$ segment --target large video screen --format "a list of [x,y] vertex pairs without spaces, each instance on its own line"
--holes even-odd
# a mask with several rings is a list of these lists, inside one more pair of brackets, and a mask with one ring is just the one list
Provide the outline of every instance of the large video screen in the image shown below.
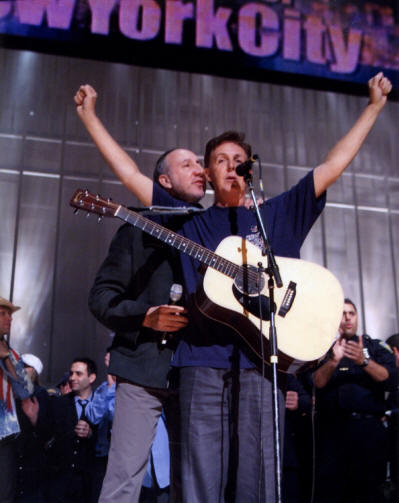
[[93,0],[0,0],[0,33],[3,47],[15,47],[141,65],[276,82],[286,82],[294,85],[360,92],[369,78],[380,70],[390,77],[397,93],[399,86],[399,1],[389,0],[362,1],[327,0]]

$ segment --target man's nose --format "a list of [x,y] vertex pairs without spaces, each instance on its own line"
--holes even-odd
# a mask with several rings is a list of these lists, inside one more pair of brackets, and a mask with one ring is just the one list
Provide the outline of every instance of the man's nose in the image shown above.
[[197,175],[201,175],[205,176],[205,171],[202,165],[196,164],[194,166],[193,173]]
[[232,160],[229,160],[228,163],[228,171],[234,171],[236,167],[236,163]]

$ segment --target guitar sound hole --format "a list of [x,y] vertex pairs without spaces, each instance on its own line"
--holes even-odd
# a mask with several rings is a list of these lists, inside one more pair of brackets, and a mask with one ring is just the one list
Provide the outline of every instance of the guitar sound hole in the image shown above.
[[240,267],[238,272],[234,279],[234,284],[241,293],[245,295],[258,295],[259,291],[262,291],[265,285],[264,275],[259,276],[256,267],[246,264]]
[[[235,284],[233,284],[233,294],[236,299],[243,307],[246,311],[252,314],[258,318],[262,317],[263,321],[270,321],[270,302],[268,297],[263,295],[260,296],[260,303],[259,300],[259,295],[254,295],[250,296],[245,294],[238,290]],[[273,308],[276,309],[276,304]]]
[[243,306],[245,310],[259,318],[261,314],[265,321],[270,321],[270,305],[269,298],[261,294],[259,303],[259,291],[262,291],[265,285],[264,275],[259,276],[256,267],[247,264],[240,267],[239,271],[235,278],[233,286],[233,293],[238,302]]

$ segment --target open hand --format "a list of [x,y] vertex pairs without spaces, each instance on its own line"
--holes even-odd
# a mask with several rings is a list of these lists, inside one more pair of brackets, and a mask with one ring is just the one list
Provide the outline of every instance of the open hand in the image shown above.
[[353,361],[358,365],[361,365],[364,361],[365,357],[363,351],[363,336],[359,336],[359,343],[351,340],[347,341],[344,352],[344,356]]
[[334,360],[339,362],[343,357],[345,353],[346,341],[347,340],[343,338],[339,338],[333,346],[332,350],[333,352],[333,358]]

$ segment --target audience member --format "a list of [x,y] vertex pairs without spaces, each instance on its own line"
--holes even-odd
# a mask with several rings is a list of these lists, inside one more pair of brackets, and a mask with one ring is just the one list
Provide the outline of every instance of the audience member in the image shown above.
[[92,484],[95,461],[96,429],[86,417],[85,409],[93,394],[92,386],[96,378],[97,369],[95,363],[90,358],[75,358],[71,366],[69,380],[72,392],[61,396],[52,398],[49,402],[48,414],[41,425],[48,438],[49,478],[47,496],[49,503],[94,503]]
[[396,376],[395,361],[392,352],[386,344],[367,335],[357,335],[358,315],[356,307],[350,299],[345,299],[339,338],[314,374],[318,431],[317,439],[316,478],[316,502],[321,503],[375,503],[380,500],[381,486],[385,479],[386,461],[386,430],[382,421],[385,411],[384,393],[391,388]]
[[20,421],[21,432],[17,439],[17,495],[14,503],[42,503],[44,499],[45,467],[46,465],[45,460],[44,439],[37,428],[38,416],[45,417],[47,411],[49,396],[46,389],[39,384],[39,375],[41,374],[43,367],[41,360],[36,356],[32,354],[23,354],[21,358],[24,364],[26,371],[30,377],[34,385],[34,392],[33,396],[26,399],[16,401],[19,423]]
[[[170,496],[170,461],[169,438],[166,426],[166,420],[165,415],[163,412],[158,422],[156,432],[149,459],[146,472],[144,479],[139,501],[141,503],[168,503]],[[180,500],[175,498],[171,500],[175,503]]]
[[287,378],[287,389],[285,399],[286,406],[283,459],[282,490],[282,500],[286,503],[309,503],[311,499],[312,477],[312,422],[311,418],[312,410],[312,398],[311,394],[304,386],[301,381],[301,376],[297,377],[288,373]]
[[65,372],[61,379],[56,383],[56,387],[59,391],[61,395],[65,395],[71,392],[72,390],[69,380],[70,372],[68,371],[66,372]]
[[[97,436],[95,462],[95,467],[93,471],[93,496],[95,501],[98,501],[107,466],[109,449],[115,402],[116,377],[107,373],[107,380],[100,384],[94,393],[92,400],[88,403],[85,411],[87,419],[93,424],[97,426]],[[106,367],[109,367],[110,354],[108,349],[104,359]]]
[[389,395],[387,402],[388,434],[388,449],[389,471],[391,483],[391,492],[389,501],[397,503],[399,500],[399,334],[394,334],[387,339],[386,342],[391,348],[394,354],[397,370],[398,368],[397,375],[396,385],[394,389]]
[[7,343],[5,336],[10,334],[13,313],[21,308],[0,296],[0,503],[13,503],[16,487],[16,471],[17,449],[16,438],[20,431],[15,402],[15,398],[26,399],[33,393],[33,385],[18,354]]

